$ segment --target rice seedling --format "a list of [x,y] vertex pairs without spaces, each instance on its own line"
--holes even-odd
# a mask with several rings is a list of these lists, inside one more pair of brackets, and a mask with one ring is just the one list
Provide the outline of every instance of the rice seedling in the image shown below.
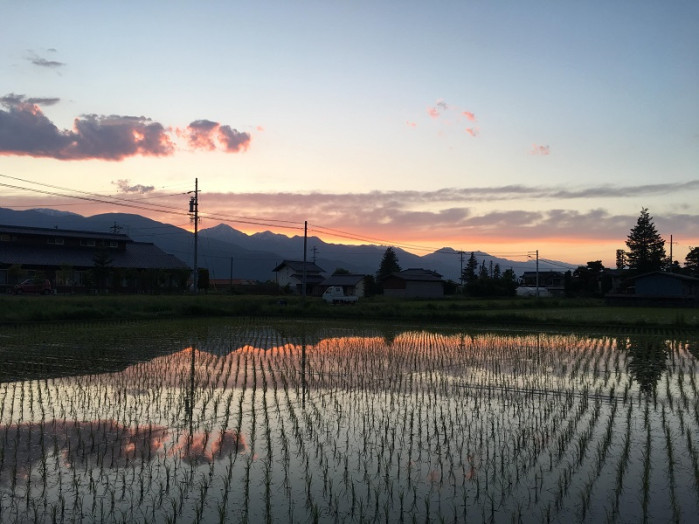
[[616,337],[550,333],[490,333],[392,329],[389,338],[376,327],[287,323],[243,319],[184,326],[130,325],[131,337],[109,346],[115,329],[106,327],[103,339],[85,340],[68,328],[56,327],[48,342],[20,328],[0,351],[4,359],[43,359],[60,364],[59,354],[79,355],[69,373],[54,369],[0,383],[0,520],[78,521],[81,513],[137,522],[309,521],[515,519],[534,514],[547,521],[632,517],[648,520],[670,520],[696,514],[699,497],[685,486],[699,486],[699,450],[693,439],[699,432],[698,370],[691,340],[637,333]]

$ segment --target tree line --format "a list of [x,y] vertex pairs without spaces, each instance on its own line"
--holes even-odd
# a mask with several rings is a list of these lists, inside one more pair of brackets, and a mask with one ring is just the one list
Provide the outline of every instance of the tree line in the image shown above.
[[[699,277],[699,247],[691,247],[685,258],[684,265],[680,266],[679,261],[668,256],[665,249],[665,241],[659,233],[647,208],[642,208],[636,223],[630,230],[626,240],[626,250],[617,250],[616,263],[616,269],[626,271],[628,277],[656,271],[667,271],[693,277]],[[600,261],[589,261],[586,266],[580,266],[572,272],[567,272],[565,276],[565,292],[567,296],[603,296],[612,289],[612,277]]]
[[647,208],[642,208],[640,215],[635,226],[631,229],[626,241],[627,250],[617,252],[617,269],[628,268],[637,273],[643,273],[663,270],[686,274],[690,276],[699,277],[699,247],[691,247],[685,258],[684,267],[680,266],[679,261],[670,259],[666,254],[665,241],[658,232]]
[[[487,268],[484,261],[479,265],[474,253],[472,252],[461,275],[463,283],[461,289],[455,281],[445,281],[444,293],[448,295],[454,295],[460,291],[465,294],[478,297],[493,296],[515,296],[518,283],[516,275],[512,269],[502,270],[499,264]],[[393,274],[402,271],[396,252],[392,247],[388,247],[385,251],[376,274],[368,276],[365,282],[365,290],[368,296],[382,293],[383,282]]]
[[[642,208],[636,223],[631,229],[625,242],[627,249],[617,251],[616,270],[628,270],[628,276],[657,271],[668,271],[699,278],[699,247],[691,247],[685,258],[684,265],[680,266],[679,262],[668,257],[665,248],[665,241],[660,235],[647,208]],[[512,269],[502,270],[498,263],[488,268],[484,260],[479,264],[473,251],[461,273],[462,285],[460,289],[463,294],[479,297],[494,296],[515,296],[518,285],[518,278]],[[564,273],[564,287],[566,296],[603,296],[612,288],[612,277],[599,259]],[[370,276],[367,289],[372,295],[382,293],[381,284],[388,276],[401,270],[395,250],[390,246],[385,252],[375,276]],[[451,294],[458,292],[459,286],[453,282],[448,282],[444,293]]]

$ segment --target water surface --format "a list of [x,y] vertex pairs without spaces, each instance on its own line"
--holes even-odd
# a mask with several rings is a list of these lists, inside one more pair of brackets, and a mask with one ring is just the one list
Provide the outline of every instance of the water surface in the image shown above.
[[481,521],[692,521],[699,512],[699,414],[697,340],[673,333],[578,334],[445,331],[376,326],[360,327],[249,321],[131,324],[108,327],[53,328],[39,333],[26,327],[8,331],[0,338],[0,521],[208,522],[253,521]]

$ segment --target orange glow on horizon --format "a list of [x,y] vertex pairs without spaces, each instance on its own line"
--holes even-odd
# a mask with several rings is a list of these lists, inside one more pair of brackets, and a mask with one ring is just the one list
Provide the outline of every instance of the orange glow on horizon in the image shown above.
[[[521,261],[526,260],[528,254],[534,256],[538,249],[540,258],[573,264],[584,265],[589,261],[601,260],[605,267],[616,267],[616,249],[626,249],[625,238],[597,238],[590,236],[575,238],[556,236],[524,238],[513,235],[500,235],[496,237],[484,235],[454,236],[446,235],[436,239],[423,236],[400,236],[392,235],[392,241],[383,240],[380,233],[357,233],[355,238],[346,238],[354,233],[348,230],[348,236],[335,236],[311,230],[308,236],[317,236],[326,243],[352,246],[373,245],[399,248],[418,256],[423,256],[443,248],[466,252],[477,251],[484,252],[495,257]],[[301,226],[299,231],[269,227],[264,230],[290,237],[303,235]],[[688,249],[682,249],[674,246],[674,259],[683,264]],[[232,225],[234,228],[248,235],[253,235],[260,232],[259,228]],[[694,239],[686,239],[681,243],[690,246],[699,246],[699,237]]]
[[[456,251],[481,251],[497,257],[517,261],[525,260],[527,254],[538,250],[541,258],[583,266],[587,261],[600,260],[607,267],[616,267],[616,249],[625,249],[626,233],[613,237],[611,232],[601,231],[599,238],[584,230],[574,231],[569,237],[543,230],[527,229],[524,236],[505,229],[469,228],[460,232],[455,229],[400,228],[390,225],[385,228],[375,227],[371,231],[339,227],[341,234],[332,234],[332,227],[314,227],[312,220],[309,226],[309,236],[316,236],[326,243],[353,246],[371,245],[381,247],[396,247],[419,256],[424,256],[442,248],[450,248]],[[18,210],[45,207],[74,212],[87,217],[105,213],[123,212],[136,214],[183,229],[190,233],[194,233],[194,225],[188,212],[189,197],[185,195],[176,203],[181,213],[147,211],[137,208],[117,208],[108,202],[77,202],[68,199],[56,202],[54,197],[46,200],[31,195],[20,197],[14,196],[4,206]],[[247,223],[242,216],[240,222],[218,218],[208,218],[206,212],[200,216],[199,231],[224,223],[249,236],[263,231],[290,237],[303,237],[303,221],[299,220],[297,226],[292,222],[276,225],[273,211],[261,208],[257,213],[261,218],[254,219],[257,223]],[[683,265],[690,246],[699,246],[699,236],[674,236],[673,259]],[[225,217],[229,212],[225,207],[215,206],[209,212],[215,217]],[[666,251],[669,256],[669,236],[666,245]]]

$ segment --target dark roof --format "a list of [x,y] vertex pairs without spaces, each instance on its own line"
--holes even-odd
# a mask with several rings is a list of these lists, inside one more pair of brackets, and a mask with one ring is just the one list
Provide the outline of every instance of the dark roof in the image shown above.
[[425,281],[442,282],[442,275],[434,271],[415,268],[410,268],[397,273],[392,273],[391,276],[402,280],[411,281]]
[[96,239],[113,240],[125,242],[131,242],[129,235],[121,234],[84,231],[69,230],[50,228],[43,228],[23,226],[16,226],[0,225],[0,233],[29,235],[40,236],[59,236],[75,238],[90,239]]
[[181,269],[190,268],[187,264],[175,256],[167,253],[163,251],[152,243],[131,242],[127,244],[126,250],[117,252],[113,258],[113,267],[126,267],[146,269]]
[[[95,248],[79,248],[64,246],[52,246],[48,247],[40,246],[16,245],[9,243],[3,243],[0,253],[0,263],[7,264],[20,264],[30,266],[52,266],[59,267],[63,265],[86,268],[94,267]],[[152,243],[127,242],[125,250],[106,250],[112,260],[111,267],[120,268],[145,269],[173,269],[188,268],[187,264],[172,255],[166,253]]]
[[677,273],[658,271],[654,271],[647,273],[641,274],[630,277],[629,276],[629,280],[638,280],[644,278],[657,277],[655,276],[674,278],[678,280],[689,282],[699,282],[699,278]]
[[[304,269],[304,261],[285,260],[272,270],[275,272],[279,272],[284,266],[287,266],[293,270],[294,272],[302,274]],[[306,269],[306,273],[323,273],[324,270],[312,262],[306,262],[305,265]]]
[[354,286],[361,282],[365,277],[365,275],[353,274],[335,274],[328,277],[324,282],[323,280],[323,285],[332,286]]
[[[324,281],[324,279],[322,275],[316,274],[307,274],[306,277],[306,282],[310,284],[318,284]],[[300,281],[304,280],[303,279],[303,275],[297,274],[293,275]]]

